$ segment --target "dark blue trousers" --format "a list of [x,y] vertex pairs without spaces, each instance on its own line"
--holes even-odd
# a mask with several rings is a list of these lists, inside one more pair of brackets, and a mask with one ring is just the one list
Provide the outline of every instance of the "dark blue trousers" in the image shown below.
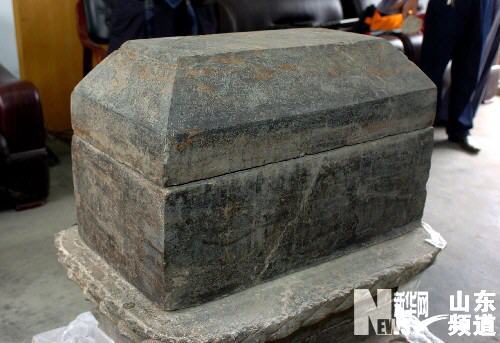
[[478,90],[485,54],[489,54],[484,47],[492,26],[496,11],[496,0],[455,0],[453,5],[448,5],[448,0],[430,0],[426,15],[424,40],[422,48],[421,65],[422,69],[438,87],[438,111],[441,107],[441,96],[444,72],[448,63],[452,61],[452,79],[448,102],[448,117],[447,132],[450,137],[461,138],[466,137],[473,126],[473,119],[481,100],[473,95],[482,90]]

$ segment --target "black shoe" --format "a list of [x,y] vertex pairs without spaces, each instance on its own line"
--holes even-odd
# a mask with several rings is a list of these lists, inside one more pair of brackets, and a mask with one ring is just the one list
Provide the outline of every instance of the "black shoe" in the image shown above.
[[451,142],[456,143],[465,151],[471,154],[477,154],[480,152],[480,148],[477,147],[470,143],[468,137],[457,137],[449,136],[448,140]]

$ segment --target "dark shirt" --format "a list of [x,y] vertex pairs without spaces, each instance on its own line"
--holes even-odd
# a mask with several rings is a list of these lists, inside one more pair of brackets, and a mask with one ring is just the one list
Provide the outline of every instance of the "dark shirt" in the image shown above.
[[[183,36],[192,34],[193,20],[189,14],[185,0],[175,8],[171,8],[164,0],[154,0],[154,14],[150,28],[147,26],[145,12],[146,14],[145,4],[144,0],[108,0],[111,8],[109,24],[110,30],[109,52],[116,51],[126,40],[137,39],[178,36]],[[193,6],[196,12],[196,18],[200,34],[216,33],[215,12],[212,5],[197,2],[193,2]]]

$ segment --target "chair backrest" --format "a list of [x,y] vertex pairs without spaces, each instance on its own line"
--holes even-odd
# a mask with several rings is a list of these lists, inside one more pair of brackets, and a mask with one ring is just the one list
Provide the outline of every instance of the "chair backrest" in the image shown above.
[[358,14],[358,16],[368,7],[372,5],[376,6],[382,1],[380,0],[354,0],[353,2],[356,10]]
[[[382,0],[254,0],[250,1],[244,0],[215,0],[219,13],[219,32],[226,32],[251,31],[269,29],[289,25],[321,26],[346,17],[358,17],[364,9],[371,5],[376,5]],[[89,37],[96,43],[105,44],[109,42],[109,25],[108,21],[110,10],[106,0],[81,0],[83,4],[86,23]],[[429,0],[419,0],[420,7],[425,9]]]
[[343,19],[343,12],[341,0],[254,0],[250,1],[242,0],[217,0],[219,12],[219,27],[221,32],[233,32],[250,31],[270,29],[290,25],[302,25],[307,26],[324,25],[334,21]]
[[354,0],[341,0],[341,2],[343,10],[343,14],[344,18],[357,18],[359,17],[359,13],[355,5]]
[[85,16],[88,32],[89,37],[96,43],[103,44],[107,44],[109,40],[109,30],[108,21],[110,9],[105,0],[83,0]]

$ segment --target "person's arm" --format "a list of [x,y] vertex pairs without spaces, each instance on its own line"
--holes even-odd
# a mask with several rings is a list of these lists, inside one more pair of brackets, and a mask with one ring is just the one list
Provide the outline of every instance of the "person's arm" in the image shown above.
[[418,10],[418,0],[407,0],[404,5],[403,8],[403,16],[406,17],[409,15],[413,15],[417,14]]

